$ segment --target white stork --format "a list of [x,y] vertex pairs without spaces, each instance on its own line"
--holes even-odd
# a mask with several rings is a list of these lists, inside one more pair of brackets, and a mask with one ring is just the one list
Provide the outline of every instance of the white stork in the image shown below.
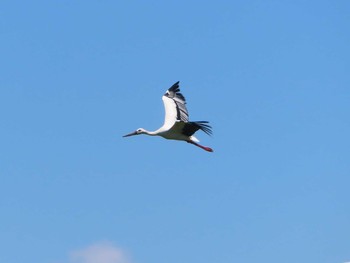
[[152,132],[144,129],[140,128],[133,132],[123,136],[126,137],[136,135],[144,134],[152,136],[160,136],[166,139],[177,140],[185,141],[203,149],[209,152],[213,152],[212,148],[198,144],[199,140],[192,135],[197,131],[201,130],[210,136],[212,133],[211,126],[209,126],[207,121],[201,121],[189,122],[189,115],[186,106],[186,101],[184,97],[180,92],[179,81],[170,87],[162,97],[165,109],[165,118],[163,126],[157,130]]

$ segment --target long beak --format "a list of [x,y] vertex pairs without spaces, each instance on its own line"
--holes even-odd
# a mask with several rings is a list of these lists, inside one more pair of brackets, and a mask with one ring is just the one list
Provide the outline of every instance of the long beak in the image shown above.
[[135,131],[133,132],[125,135],[122,137],[127,137],[135,135],[137,135],[137,132]]

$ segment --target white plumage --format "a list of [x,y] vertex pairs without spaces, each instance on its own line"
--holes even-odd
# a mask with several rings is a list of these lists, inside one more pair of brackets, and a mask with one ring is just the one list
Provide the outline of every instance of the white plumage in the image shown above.
[[189,121],[189,115],[187,110],[185,97],[180,93],[179,82],[177,82],[168,89],[162,98],[164,104],[165,112],[165,116],[164,123],[162,127],[155,131],[148,131],[142,128],[140,128],[133,132],[123,136],[124,137],[135,135],[146,134],[152,136],[160,136],[167,139],[186,141],[187,142],[197,146],[209,152],[214,151],[209,147],[203,146],[197,143],[200,141],[192,135],[197,131],[201,130],[210,135],[212,135],[211,126],[209,126],[207,121],[199,121],[193,122]]

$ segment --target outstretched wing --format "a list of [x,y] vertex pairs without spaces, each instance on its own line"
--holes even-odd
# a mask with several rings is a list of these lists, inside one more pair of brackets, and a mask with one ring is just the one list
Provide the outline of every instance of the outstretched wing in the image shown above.
[[212,135],[212,129],[208,122],[206,121],[186,122],[180,121],[176,121],[174,125],[171,127],[170,131],[175,134],[180,135],[178,134],[184,135],[194,141],[199,142],[198,139],[193,136],[198,130],[202,130],[204,132],[208,135]]
[[165,112],[165,118],[163,128],[165,129],[169,129],[173,126],[176,121],[179,121],[188,122],[189,118],[189,115],[186,106],[186,101],[184,97],[180,92],[179,83],[179,81],[178,81],[168,89],[162,98],[164,104]]
[[192,136],[196,131],[201,130],[207,134],[208,135],[212,135],[212,129],[210,125],[208,123],[210,122],[206,121],[197,121],[195,122],[189,122],[185,123],[182,130],[182,134],[189,136]]

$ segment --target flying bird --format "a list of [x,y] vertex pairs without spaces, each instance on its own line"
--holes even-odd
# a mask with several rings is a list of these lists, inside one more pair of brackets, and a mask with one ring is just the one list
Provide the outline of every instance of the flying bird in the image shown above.
[[162,98],[164,104],[165,112],[165,118],[164,123],[162,127],[155,131],[148,131],[142,128],[140,128],[133,132],[125,135],[122,137],[128,137],[130,136],[144,134],[152,136],[160,136],[166,139],[175,140],[185,141],[196,146],[201,148],[206,151],[213,152],[213,149],[199,144],[199,140],[193,136],[196,131],[201,130],[210,136],[212,133],[211,127],[208,123],[208,121],[189,121],[189,116],[188,111],[186,107],[186,101],[184,96],[180,93],[179,82],[178,81],[168,89]]

